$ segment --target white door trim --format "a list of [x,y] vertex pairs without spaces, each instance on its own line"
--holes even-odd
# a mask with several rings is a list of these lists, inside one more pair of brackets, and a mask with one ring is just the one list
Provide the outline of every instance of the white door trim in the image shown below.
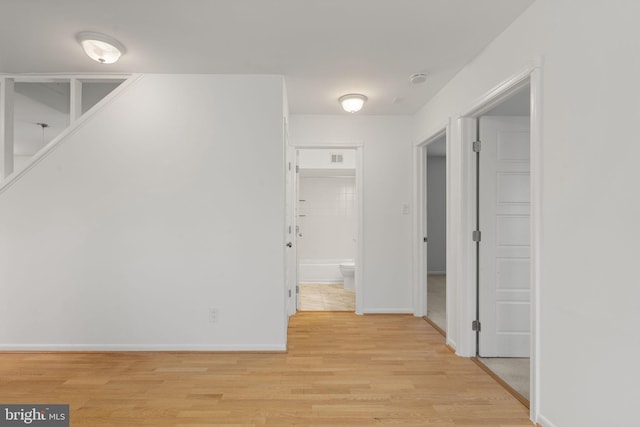
[[427,315],[427,284],[425,278],[427,274],[426,248],[423,239],[427,234],[426,225],[426,217],[427,213],[426,200],[426,156],[425,151],[428,145],[446,134],[446,126],[441,129],[425,140],[418,143],[414,146],[414,166],[413,170],[414,180],[414,192],[413,197],[414,201],[413,205],[416,206],[416,215],[414,216],[413,231],[413,263],[414,267],[413,284],[413,312],[415,316],[420,317]]
[[475,334],[471,328],[472,321],[475,320],[476,302],[475,275],[476,270],[475,245],[472,240],[472,233],[475,228],[475,190],[474,186],[475,164],[470,147],[469,134],[475,136],[476,124],[473,118],[460,118],[456,119],[454,159],[456,168],[451,192],[458,196],[452,202],[453,211],[451,216],[453,237],[455,252],[452,266],[455,273],[456,305],[456,335],[457,341],[456,354],[463,357],[475,357]]
[[459,346],[456,350],[458,355],[468,357],[475,356],[475,334],[471,329],[471,322],[475,316],[475,248],[471,236],[474,224],[472,212],[475,212],[474,184],[475,164],[472,160],[472,151],[469,147],[469,142],[475,138],[475,119],[524,86],[530,83],[531,109],[531,365],[531,377],[530,417],[534,421],[538,419],[540,403],[540,336],[540,309],[538,303],[539,299],[541,278],[540,257],[543,238],[542,227],[542,180],[543,176],[542,153],[542,60],[538,59],[534,63],[490,90],[475,102],[457,118],[454,144],[461,152],[460,189],[453,189],[459,197],[460,203],[457,221],[460,252],[455,264],[459,309],[457,313]]
[[455,282],[449,280],[449,274],[456,274],[450,263],[455,259],[452,252],[454,247],[451,243],[452,234],[451,229],[453,222],[450,217],[451,213],[451,189],[450,185],[451,169],[451,124],[449,119],[439,129],[426,139],[418,142],[414,145],[413,158],[414,156],[413,173],[414,190],[413,201],[416,210],[413,226],[413,308],[415,316],[421,317],[427,315],[427,283],[425,279],[427,275],[427,249],[423,239],[427,235],[426,176],[427,172],[426,157],[426,150],[428,145],[444,136],[446,147],[446,209],[447,213],[446,246],[446,268],[447,272],[446,293],[446,344],[455,349],[456,345],[455,333],[451,333],[455,328],[455,305],[455,301],[451,296],[456,294],[452,287]]
[[424,279],[427,274],[426,248],[423,239],[427,235],[426,178],[426,150],[428,145],[445,136],[447,151],[448,152],[450,127],[448,120],[441,128],[426,139],[416,143],[414,146],[413,159],[414,157],[413,172],[414,187],[413,203],[416,208],[413,225],[413,307],[414,315],[419,317],[427,315],[427,287]]
[[[363,228],[364,220],[363,214],[364,198],[363,160],[364,154],[364,144],[361,142],[348,142],[346,143],[321,143],[313,145],[294,145],[295,150],[312,149],[354,149],[356,152],[356,173],[355,178],[356,182],[357,202],[357,235],[355,264],[356,266],[356,272],[354,280],[356,294],[355,309],[355,313],[359,315],[363,315],[364,287],[364,268],[363,264],[364,258],[364,246],[363,242],[364,234]],[[294,245],[297,249],[297,240]],[[296,188],[296,198],[298,189]]]
[[285,118],[285,141],[287,141],[285,148],[285,211],[285,221],[284,228],[285,232],[284,245],[285,266],[284,267],[285,283],[284,298],[285,296],[286,315],[287,323],[290,316],[296,313],[298,304],[298,296],[296,289],[298,278],[298,274],[297,267],[298,263],[297,256],[297,249],[294,244],[293,248],[286,247],[290,243],[295,244],[297,222],[295,197],[297,193],[297,183],[295,170],[296,158],[295,160],[296,149],[288,143],[288,133],[287,122]]

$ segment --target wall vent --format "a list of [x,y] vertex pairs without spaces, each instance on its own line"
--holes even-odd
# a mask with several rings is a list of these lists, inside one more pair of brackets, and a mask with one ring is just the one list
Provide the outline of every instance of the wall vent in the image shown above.
[[331,154],[331,163],[343,163],[343,155],[341,154]]

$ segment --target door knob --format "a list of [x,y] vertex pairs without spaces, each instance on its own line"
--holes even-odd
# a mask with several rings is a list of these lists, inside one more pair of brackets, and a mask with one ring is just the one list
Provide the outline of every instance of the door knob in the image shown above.
[[290,248],[292,247],[292,242],[289,242],[285,245]]

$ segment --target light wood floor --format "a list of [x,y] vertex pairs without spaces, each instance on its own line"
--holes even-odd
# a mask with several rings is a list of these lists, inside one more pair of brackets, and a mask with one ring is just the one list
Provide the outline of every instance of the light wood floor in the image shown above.
[[0,400],[4,403],[70,403],[72,426],[263,426],[366,426],[375,425],[422,426],[510,426],[531,426],[526,409],[470,360],[457,357],[444,347],[441,336],[424,320],[408,315],[378,315],[358,316],[352,313],[304,312],[291,317],[289,332],[289,351],[285,353],[100,353],[0,354]]

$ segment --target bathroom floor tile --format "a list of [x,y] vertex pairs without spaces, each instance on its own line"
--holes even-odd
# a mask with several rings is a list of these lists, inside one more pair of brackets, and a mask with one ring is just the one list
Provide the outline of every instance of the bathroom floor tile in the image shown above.
[[300,283],[299,306],[299,311],[355,311],[355,292],[350,290],[345,290],[342,284],[330,284]]

